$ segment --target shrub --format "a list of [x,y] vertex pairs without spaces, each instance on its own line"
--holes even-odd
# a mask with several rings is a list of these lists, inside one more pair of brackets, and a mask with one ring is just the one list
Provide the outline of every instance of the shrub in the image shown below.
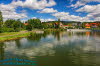
[[21,29],[20,28],[16,28],[15,31],[15,32],[19,32]]
[[13,32],[16,31],[12,28],[3,28],[2,27],[1,32]]

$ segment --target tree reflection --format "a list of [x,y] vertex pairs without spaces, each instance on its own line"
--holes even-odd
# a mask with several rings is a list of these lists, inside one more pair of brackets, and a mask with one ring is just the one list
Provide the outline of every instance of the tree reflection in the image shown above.
[[16,39],[18,40],[15,40],[16,44],[16,45],[19,49],[21,46],[20,39]]
[[41,38],[46,38],[48,34],[49,36],[50,32],[46,31],[42,34],[43,33],[30,33],[30,37],[29,35],[28,39],[33,41],[37,41],[37,42],[41,40]]
[[60,41],[61,36],[61,32],[59,31],[54,31],[53,34],[55,38],[57,38],[58,41]]
[[36,41],[40,41],[40,40],[42,36],[42,34],[30,33],[30,36],[28,38],[29,40]]
[[0,60],[3,60],[4,58],[4,51],[5,53],[4,48],[4,43],[0,43]]

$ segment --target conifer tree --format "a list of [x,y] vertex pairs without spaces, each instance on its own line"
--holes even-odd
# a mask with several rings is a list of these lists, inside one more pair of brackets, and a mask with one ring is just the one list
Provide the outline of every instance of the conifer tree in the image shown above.
[[3,25],[3,21],[2,12],[0,10],[0,29]]

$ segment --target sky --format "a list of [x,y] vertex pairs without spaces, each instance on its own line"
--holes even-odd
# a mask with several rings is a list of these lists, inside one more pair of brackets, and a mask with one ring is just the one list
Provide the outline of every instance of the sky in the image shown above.
[[54,21],[58,19],[62,20],[63,21],[76,21],[85,22],[100,21],[100,0],[0,0],[0,10],[2,13],[4,21],[8,19],[22,19],[20,20],[25,21],[29,19],[38,18],[43,22],[46,21]]

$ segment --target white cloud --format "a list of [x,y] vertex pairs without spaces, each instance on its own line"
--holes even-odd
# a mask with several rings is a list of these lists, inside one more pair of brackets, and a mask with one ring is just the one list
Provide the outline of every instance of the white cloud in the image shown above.
[[3,11],[12,11],[10,12],[15,11],[15,7],[8,4],[9,5],[0,4],[0,10]]
[[91,12],[89,13],[94,12],[99,12],[100,7],[100,3],[99,5],[93,5],[95,6],[91,5],[86,5],[83,7],[75,11],[80,12]]
[[[75,11],[80,12],[85,12],[90,14],[86,15],[88,16],[86,17],[93,18],[96,20],[100,17],[100,4],[96,5],[93,6],[91,5],[86,5],[83,7]],[[100,20],[100,19],[99,18],[99,20]]]
[[50,1],[44,0],[24,0],[26,1],[18,0],[17,1],[13,0],[10,4],[0,4],[0,11],[4,12],[3,13],[3,16],[4,20],[9,19],[20,19],[28,17],[27,16],[26,11],[23,12],[23,10],[21,13],[17,13],[16,10],[18,6],[20,6],[24,8],[37,9],[44,9],[46,7],[50,7],[56,5],[56,2],[53,0],[48,0]]
[[76,4],[73,4],[69,7],[72,7],[77,8],[77,7],[85,5],[86,4],[78,1],[77,2]]
[[4,21],[8,19],[20,19],[28,17],[27,16],[25,12],[23,13],[17,13],[16,11],[16,7],[9,4],[5,5],[6,4],[0,4],[0,10],[2,13],[4,20]]
[[23,2],[24,1],[19,0],[17,1],[13,1],[11,4],[11,5],[16,6],[20,6],[29,8],[34,9],[44,9],[46,7],[50,7],[56,5],[56,2],[53,0],[49,0],[49,2],[46,0],[27,0]]
[[68,16],[69,13],[67,12],[58,12],[54,14],[52,14],[52,15],[59,18],[59,17]]
[[61,20],[70,21],[79,21],[83,22],[88,21],[93,21],[91,20],[87,17],[83,17],[72,15],[71,15],[67,12],[59,12],[51,15],[57,17],[55,18],[60,18]]
[[[100,2],[100,0],[79,0],[75,3],[77,4],[73,4],[69,7],[73,7],[77,8],[77,7],[85,5],[90,2]],[[75,0],[73,0],[73,1],[74,1]],[[72,1],[71,0],[71,2],[72,2]]]
[[33,17],[32,19],[37,19],[37,17]]
[[100,0],[80,0],[80,2],[86,2],[84,3],[93,2],[100,2]]
[[5,16],[3,13],[3,18],[6,19],[20,19],[28,17],[25,15],[27,14],[21,13],[19,14],[15,12],[13,12],[11,13],[13,14],[9,14],[12,12],[7,12],[8,13],[4,12],[2,12],[7,14]]
[[52,9],[54,8],[46,8],[40,11],[37,12],[41,13],[52,13],[57,12],[59,11]]
[[55,19],[41,19],[40,18],[41,22],[53,21],[55,21]]

